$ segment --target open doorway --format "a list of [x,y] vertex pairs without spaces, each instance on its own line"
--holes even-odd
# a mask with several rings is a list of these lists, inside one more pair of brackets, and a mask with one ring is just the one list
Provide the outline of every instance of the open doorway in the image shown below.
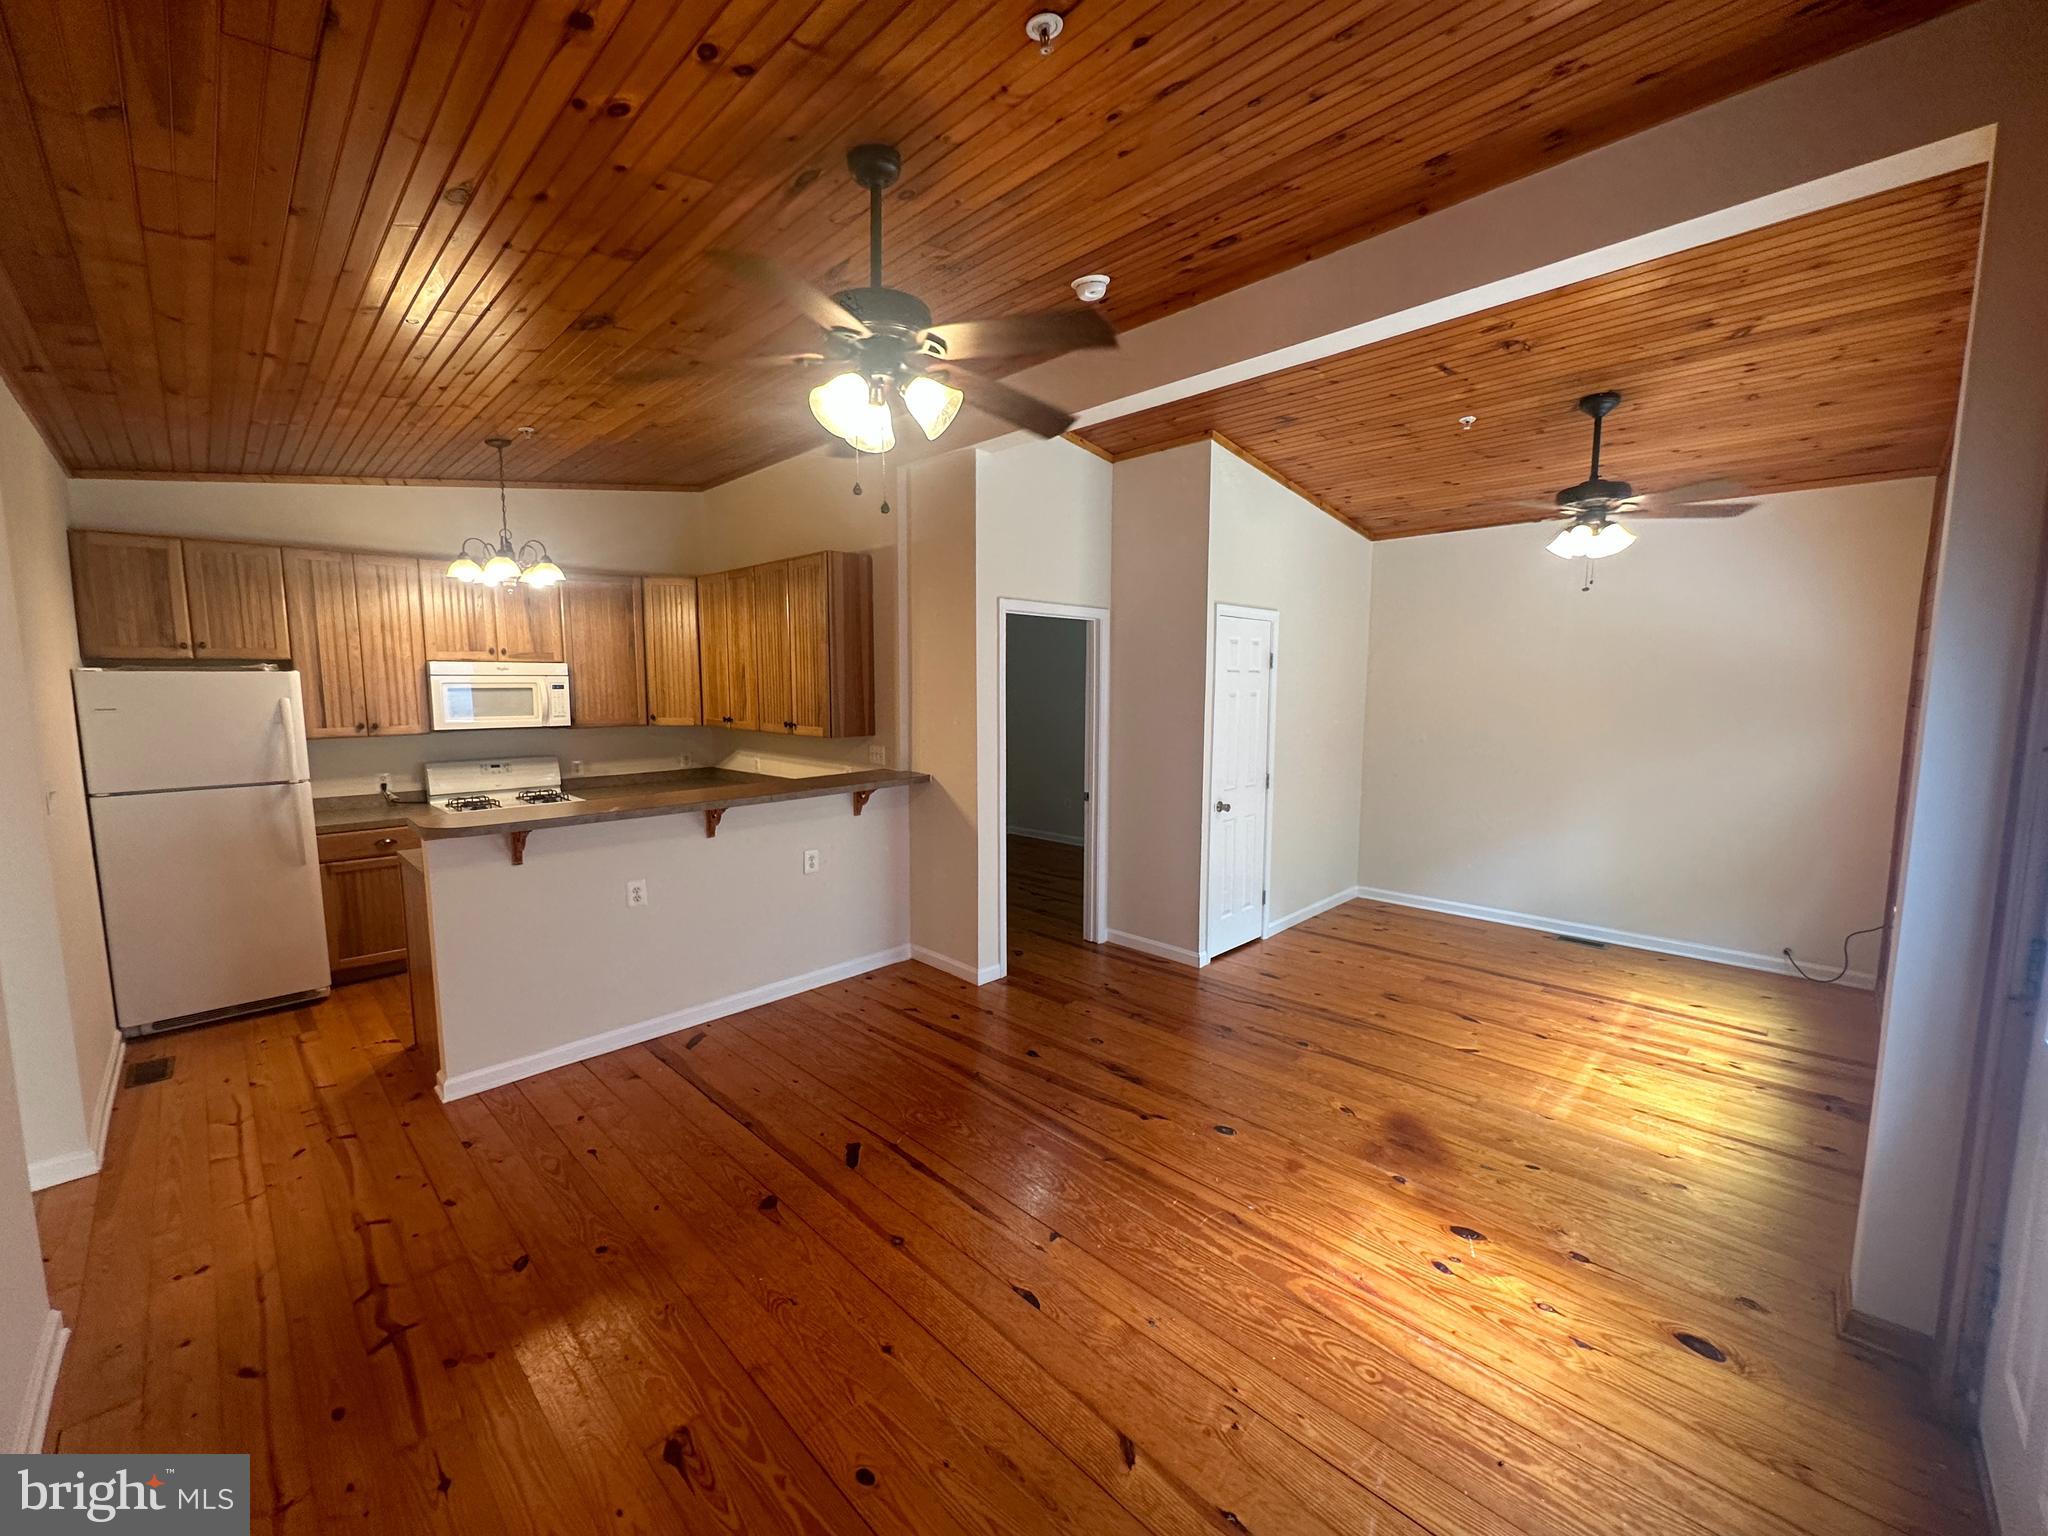
[[1002,833],[998,866],[999,914],[1004,974],[1024,944],[1102,943],[1106,921],[1102,900],[1106,818],[1101,789],[1106,782],[1106,610],[1004,599],[1000,611],[999,797]]

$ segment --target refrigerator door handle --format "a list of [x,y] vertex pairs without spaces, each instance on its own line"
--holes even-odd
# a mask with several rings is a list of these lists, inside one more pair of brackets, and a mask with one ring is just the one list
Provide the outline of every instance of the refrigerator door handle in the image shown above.
[[309,822],[310,795],[297,785],[287,785],[286,789],[291,798],[295,844],[296,862],[301,866],[317,859],[314,834]]
[[291,766],[290,778],[294,780],[308,780],[310,775],[305,738],[299,724],[298,714],[294,699],[288,694],[280,699],[280,725],[285,733],[289,762]]

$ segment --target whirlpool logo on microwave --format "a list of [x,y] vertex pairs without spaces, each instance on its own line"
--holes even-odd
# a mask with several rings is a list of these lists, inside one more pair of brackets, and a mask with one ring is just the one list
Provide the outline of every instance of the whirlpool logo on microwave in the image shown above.
[[16,1455],[0,1455],[0,1530],[25,1536],[69,1536],[73,1533],[126,1531],[164,1536],[245,1536],[249,1529],[249,1457],[244,1454],[199,1454],[168,1457],[120,1454],[66,1455]]

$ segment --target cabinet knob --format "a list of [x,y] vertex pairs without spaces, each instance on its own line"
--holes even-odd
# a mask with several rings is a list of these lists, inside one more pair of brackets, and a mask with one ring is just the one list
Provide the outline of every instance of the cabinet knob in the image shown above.
[[207,648],[208,643],[202,640],[195,643],[195,649],[199,650],[203,650]]
[[386,847],[393,846],[397,840],[393,837],[386,836],[376,840],[375,846],[382,847]]
[[358,722],[355,728],[357,733],[364,733],[367,728],[365,722]]
[[380,728],[379,723],[371,721],[368,728],[371,733],[377,732]]

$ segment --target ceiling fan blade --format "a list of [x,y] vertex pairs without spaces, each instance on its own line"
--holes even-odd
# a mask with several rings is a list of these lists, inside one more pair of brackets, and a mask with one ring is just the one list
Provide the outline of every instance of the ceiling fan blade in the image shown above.
[[1042,437],[1048,438],[1059,436],[1071,427],[1075,418],[1069,413],[998,381],[978,375],[963,374],[957,382],[963,385],[967,403]]
[[1679,519],[1717,519],[1738,516],[1753,509],[1758,504],[1754,502],[1725,502],[1713,503],[1659,502],[1638,507],[1619,509],[1615,515],[1632,519],[1648,518],[1674,520]]
[[1746,488],[1730,480],[1717,477],[1690,483],[1665,490],[1646,493],[1636,498],[1640,502],[1651,505],[1660,504],[1711,502],[1734,499],[1746,495]]
[[825,330],[846,330],[863,337],[869,334],[867,326],[836,300],[773,261],[744,252],[712,251],[710,257],[734,276],[780,298]]
[[941,355],[948,359],[995,356],[1051,355],[1077,350],[1117,346],[1116,333],[1100,313],[1093,310],[1065,310],[1046,314],[944,323],[921,332],[920,341],[936,341],[943,349]]

